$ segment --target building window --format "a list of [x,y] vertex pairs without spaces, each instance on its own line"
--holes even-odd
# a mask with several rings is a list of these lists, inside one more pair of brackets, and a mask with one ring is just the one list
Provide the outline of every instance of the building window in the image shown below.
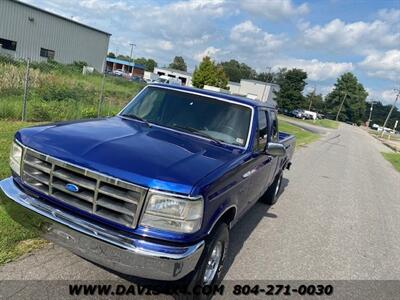
[[53,50],[52,50],[41,48],[40,52],[40,56],[43,57],[50,59],[54,59],[55,55],[55,51]]
[[16,51],[17,43],[16,41],[13,41],[5,39],[0,38],[0,42],[1,48],[13,51]]

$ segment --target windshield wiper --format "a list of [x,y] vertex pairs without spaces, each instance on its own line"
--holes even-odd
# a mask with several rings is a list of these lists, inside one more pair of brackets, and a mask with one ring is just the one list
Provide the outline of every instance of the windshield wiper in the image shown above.
[[138,120],[145,123],[148,127],[151,127],[152,126],[151,123],[144,119],[140,117],[133,114],[121,114],[121,116],[127,118],[131,119]]
[[223,145],[220,140],[219,140],[204,132],[194,128],[190,127],[182,126],[174,124],[174,125],[171,126],[174,128],[181,129],[181,130],[201,136],[211,140],[214,142],[219,145]]

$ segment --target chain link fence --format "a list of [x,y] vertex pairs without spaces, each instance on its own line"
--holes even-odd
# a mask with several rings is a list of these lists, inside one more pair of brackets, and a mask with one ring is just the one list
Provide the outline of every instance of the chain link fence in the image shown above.
[[43,121],[58,121],[107,116],[113,116],[142,89],[144,85],[121,78],[97,73],[82,75],[82,63],[76,63],[69,65],[64,65],[54,62],[29,62],[28,60],[18,61],[8,57],[0,56],[0,119],[8,120]]

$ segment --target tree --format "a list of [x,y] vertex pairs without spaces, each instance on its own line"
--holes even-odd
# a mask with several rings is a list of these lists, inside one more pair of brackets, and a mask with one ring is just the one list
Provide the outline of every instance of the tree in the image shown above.
[[211,60],[209,56],[205,56],[197,68],[197,65],[193,74],[192,81],[193,86],[200,88],[202,88],[206,85],[214,86],[220,88],[227,89],[227,85],[228,81],[227,77],[223,70],[222,66],[217,66],[214,61]]
[[146,70],[152,72],[153,72],[155,67],[157,67],[158,64],[157,63],[154,59],[148,59],[146,65]]
[[112,58],[116,58],[116,56],[113,52],[109,52],[107,56],[108,57]]
[[134,61],[127,55],[123,55],[119,54],[116,58],[124,61],[130,62]]
[[[377,124],[381,126],[383,125],[386,118],[390,110],[392,105],[391,104],[385,105],[384,105],[380,102],[378,102],[374,104],[372,113],[371,118],[370,126],[374,125],[372,124]],[[395,107],[389,120],[386,126],[386,127],[393,128],[396,120],[400,120],[400,110],[396,107]],[[366,102],[366,109],[363,121],[367,121],[369,117],[371,104],[370,102]],[[398,131],[399,129],[399,125],[397,129]]]
[[223,69],[230,81],[236,82],[240,82],[241,79],[255,79],[257,74],[256,75],[256,71],[249,66],[244,63],[241,63],[233,59],[229,60],[231,61],[222,62],[219,64]]
[[336,116],[336,115],[342,105],[339,116],[339,120],[344,121],[349,121],[360,125],[365,116],[366,103],[365,101],[368,95],[362,84],[358,82],[357,77],[350,72],[347,72],[339,77],[334,85],[334,89],[326,97],[326,104],[328,112],[332,116]]
[[153,72],[155,67],[157,67],[157,62],[155,60],[151,59],[147,59],[143,57],[142,57],[134,60],[135,63],[144,65],[145,67],[145,71]]
[[309,107],[312,111],[316,111],[320,113],[325,113],[325,102],[324,102],[322,94],[318,94],[314,91],[311,91],[306,95],[305,100],[307,107],[308,109]]
[[275,74],[271,72],[262,72],[257,74],[256,79],[260,81],[272,83],[274,82],[274,78]]
[[183,58],[184,57],[179,56],[175,56],[173,62],[169,65],[169,69],[170,68],[187,72],[187,66]]
[[275,77],[275,83],[280,84],[280,91],[276,93],[276,99],[280,108],[282,108],[290,110],[302,108],[308,108],[306,103],[305,98],[302,93],[307,83],[305,81],[307,78],[307,74],[304,70],[293,68],[295,69],[288,70],[284,68],[279,70]]

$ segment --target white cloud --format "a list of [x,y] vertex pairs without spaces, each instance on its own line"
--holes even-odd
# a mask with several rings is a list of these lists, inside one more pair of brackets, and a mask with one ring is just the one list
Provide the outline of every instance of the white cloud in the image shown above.
[[212,46],[205,49],[205,50],[194,55],[194,59],[199,62],[204,58],[202,57],[208,56],[212,58],[215,58],[215,55],[222,50],[220,49]]
[[290,17],[304,15],[309,12],[309,8],[306,2],[296,7],[291,0],[241,0],[240,3],[241,8],[247,11],[252,14],[261,16],[273,21],[282,19],[286,19]]
[[338,62],[323,62],[316,59],[309,60],[299,59],[287,59],[285,60],[277,61],[273,67],[273,71],[277,71],[281,68],[295,68],[302,69],[307,72],[309,80],[316,81],[322,81],[330,79],[334,79],[346,72],[354,70],[352,63],[348,62],[336,63]]
[[400,79],[400,50],[389,50],[382,53],[374,53],[366,56],[364,60],[359,63],[360,67],[366,71],[369,76],[377,77],[385,79],[389,79],[395,81]]
[[394,26],[387,22],[380,20],[376,20],[370,23],[361,21],[352,23],[346,23],[339,19],[335,19],[324,25],[318,25],[311,27],[304,23],[302,24],[303,36],[303,41],[305,45],[312,47],[321,47],[332,49],[343,49],[350,50],[357,53],[365,53],[372,49],[388,49],[396,47],[400,47],[400,32],[394,30]]
[[400,9],[396,9],[392,8],[393,9],[381,9],[378,13],[378,15],[381,19],[391,23],[396,23],[400,22]]
[[199,12],[204,13],[210,16],[223,16],[226,12],[225,8],[226,2],[225,0],[190,0],[188,1],[179,1],[172,4],[169,9],[179,13],[183,14],[188,11],[195,11]]
[[113,0],[31,0],[32,3],[67,16],[79,16],[89,25],[99,28],[112,33],[110,48],[115,52],[117,48],[119,54],[128,54],[130,50],[129,42],[133,42],[138,45],[135,49],[135,55],[146,55],[154,53],[156,59],[169,61],[173,55],[180,55],[192,59],[194,53],[205,46],[209,39],[220,35],[215,20],[222,17],[227,17],[235,13],[231,8],[230,2],[225,0],[201,0],[175,1],[171,2],[161,1]]
[[[367,101],[371,101],[371,100],[375,101],[379,101],[386,105],[393,104],[397,94],[397,92],[393,89],[376,90],[374,89],[366,88],[367,91],[369,95]],[[400,109],[400,103],[397,103],[397,105]]]
[[236,25],[231,29],[230,36],[231,41],[239,48],[245,49],[251,53],[258,52],[258,54],[272,51],[277,49],[282,46],[285,40],[282,36],[274,35],[264,31],[260,28],[252,23],[252,21],[248,20]]
[[163,40],[159,41],[159,42],[157,46],[162,50],[170,50],[174,48],[174,47],[171,41]]
[[132,7],[127,1],[116,1],[96,0],[82,0],[78,2],[80,6],[85,8],[94,10],[99,11],[103,11],[103,12],[107,11],[111,9],[116,10],[124,10],[128,9]]

